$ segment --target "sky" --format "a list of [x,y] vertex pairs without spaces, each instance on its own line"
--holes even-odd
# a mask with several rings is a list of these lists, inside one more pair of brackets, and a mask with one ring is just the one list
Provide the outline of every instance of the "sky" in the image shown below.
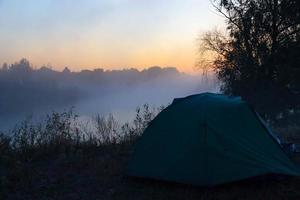
[[224,26],[224,19],[216,13],[209,0],[0,0],[0,63],[13,63],[23,58],[27,58],[34,66],[51,65],[55,69],[60,70],[67,66],[74,71],[98,68],[110,69],[135,68],[141,69],[153,66],[175,66],[181,71],[191,73],[195,72],[195,64],[197,56],[197,39],[201,33],[215,28]]

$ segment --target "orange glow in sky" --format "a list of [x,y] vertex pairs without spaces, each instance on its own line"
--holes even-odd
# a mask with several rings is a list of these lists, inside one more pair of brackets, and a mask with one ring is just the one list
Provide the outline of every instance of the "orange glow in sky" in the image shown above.
[[137,68],[141,69],[152,66],[173,66],[184,72],[195,73],[194,67],[197,57],[197,44],[196,39],[201,32],[209,30],[217,26],[223,26],[223,19],[217,15],[209,1],[193,0],[109,0],[87,0],[83,1],[65,0],[54,1],[50,0],[28,0],[24,1],[14,0],[0,0],[0,63],[12,63],[24,57],[28,59],[34,66],[38,66],[50,64],[53,68],[60,70],[67,66],[72,70],[77,71],[84,69],[102,68],[107,69]]

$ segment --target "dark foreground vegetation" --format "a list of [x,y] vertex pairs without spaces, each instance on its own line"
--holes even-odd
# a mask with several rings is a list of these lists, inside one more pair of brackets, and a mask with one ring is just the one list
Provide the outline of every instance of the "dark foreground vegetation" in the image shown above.
[[[0,139],[0,199],[223,199],[300,199],[300,178],[294,177],[263,177],[209,188],[157,181],[131,178],[126,176],[124,172],[132,151],[134,144],[146,126],[154,117],[159,110],[150,108],[146,105],[139,109],[133,122],[121,125],[111,116],[105,117],[97,116],[94,120],[94,129],[89,129],[77,120],[77,116],[71,111],[60,113],[53,113],[47,116],[46,120],[40,123],[34,123],[26,120],[9,133],[1,134]],[[297,140],[299,128],[291,127],[287,129],[277,129],[283,133],[285,138],[293,141]]]

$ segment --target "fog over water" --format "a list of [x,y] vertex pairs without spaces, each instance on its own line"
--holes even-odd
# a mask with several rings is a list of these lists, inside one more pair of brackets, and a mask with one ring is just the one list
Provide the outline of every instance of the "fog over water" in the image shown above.
[[54,111],[62,111],[74,107],[74,111],[83,118],[89,118],[95,116],[96,114],[107,115],[111,113],[121,122],[125,122],[130,121],[133,117],[137,106],[141,106],[146,103],[153,107],[157,107],[171,103],[174,98],[207,91],[214,92],[218,91],[218,84],[213,76],[190,75],[179,72],[176,68],[168,67],[169,68],[153,67],[140,71],[133,69],[106,71],[102,69],[91,70],[84,70],[80,72],[72,72],[66,68],[64,71],[60,72],[53,70],[48,67],[42,67],[34,70],[26,59],[19,62],[11,65],[4,64],[0,72],[0,130],[5,130],[13,128],[15,124],[30,116],[35,120],[40,119],[47,113]]

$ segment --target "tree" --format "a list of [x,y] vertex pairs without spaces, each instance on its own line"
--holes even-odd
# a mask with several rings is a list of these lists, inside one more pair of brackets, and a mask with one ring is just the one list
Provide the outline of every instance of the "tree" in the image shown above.
[[2,68],[3,71],[8,71],[9,68],[7,63],[5,63],[7,62],[3,63]]
[[31,65],[29,61],[27,59],[23,58],[20,61],[15,63],[11,65],[9,69],[12,71],[14,71],[22,73],[27,73],[32,71],[33,70]]
[[201,40],[202,45],[208,50],[217,54],[213,62],[213,67],[218,77],[222,82],[222,91],[227,94],[234,95],[240,95],[251,103],[260,111],[268,115],[272,115],[293,109],[299,106],[300,98],[300,1],[294,0],[214,0],[213,4],[217,11],[225,17],[227,26],[228,36],[226,37],[216,32],[209,32],[204,35]]
[[71,73],[70,69],[67,67],[65,67],[62,72],[62,73],[67,74]]

